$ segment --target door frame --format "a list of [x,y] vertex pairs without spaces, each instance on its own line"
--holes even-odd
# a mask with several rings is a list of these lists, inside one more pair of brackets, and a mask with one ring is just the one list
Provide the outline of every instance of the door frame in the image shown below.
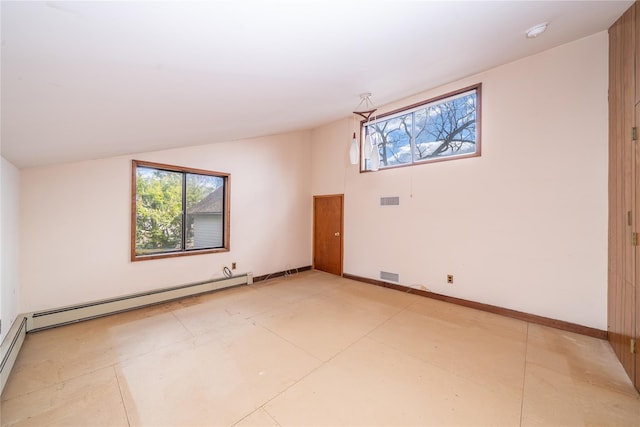
[[312,220],[312,268],[315,269],[316,265],[316,244],[315,240],[316,234],[316,200],[322,198],[332,198],[336,197],[340,199],[341,210],[340,211],[340,231],[339,229],[340,237],[340,271],[339,276],[343,276],[344,256],[344,194],[329,194],[325,195],[313,195]]

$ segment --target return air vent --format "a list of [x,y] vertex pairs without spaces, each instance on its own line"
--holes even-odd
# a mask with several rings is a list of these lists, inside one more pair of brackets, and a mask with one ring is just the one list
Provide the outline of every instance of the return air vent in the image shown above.
[[399,198],[398,196],[394,196],[392,197],[381,197],[380,200],[380,205],[382,206],[386,206],[399,205]]
[[399,282],[399,274],[395,273],[386,272],[384,271],[380,271],[380,279],[389,281],[398,282]]

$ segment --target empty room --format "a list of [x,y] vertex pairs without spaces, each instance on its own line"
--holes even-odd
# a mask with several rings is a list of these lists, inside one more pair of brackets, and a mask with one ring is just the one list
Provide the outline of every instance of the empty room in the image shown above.
[[0,426],[640,426],[640,153],[637,148],[640,100],[640,5],[633,1],[214,0],[210,1],[1,1],[0,292]]

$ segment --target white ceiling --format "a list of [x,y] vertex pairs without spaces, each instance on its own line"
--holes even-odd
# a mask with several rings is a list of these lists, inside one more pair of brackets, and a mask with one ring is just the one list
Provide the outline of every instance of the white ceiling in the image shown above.
[[[181,1],[165,2],[140,1],[120,2],[1,2],[1,94],[2,156],[20,168],[240,139],[312,128],[349,115],[359,101],[359,94],[371,90],[374,102],[380,105],[607,29],[633,2],[625,1],[466,2],[346,0],[336,1],[221,0],[200,2]],[[549,30],[535,39],[525,39],[525,29],[548,20]]]

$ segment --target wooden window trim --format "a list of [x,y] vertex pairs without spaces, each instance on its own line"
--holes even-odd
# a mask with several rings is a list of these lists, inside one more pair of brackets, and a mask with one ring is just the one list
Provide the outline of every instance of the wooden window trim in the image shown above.
[[[230,252],[230,179],[231,175],[227,173],[201,169],[136,160],[132,160],[131,177],[131,249],[130,256],[132,262],[142,261],[155,259],[168,258],[225,252]],[[136,205],[136,196],[137,190],[136,183],[138,166],[164,170],[172,172],[189,173],[215,176],[224,178],[225,182],[224,197],[224,226],[223,247],[210,249],[196,249],[148,255],[136,255],[136,222],[137,218]]]
[[[385,170],[401,168],[461,159],[477,157],[481,157],[481,133],[482,111],[482,83],[478,83],[456,90],[422,101],[390,111],[375,116],[375,120],[377,120],[417,108],[422,106],[440,101],[472,90],[476,91],[477,100],[476,113],[476,146],[477,148],[475,153],[449,156],[422,160],[405,164],[396,165],[381,167],[376,171],[365,169],[362,160],[362,155],[359,161],[359,165],[360,173],[368,173],[379,172]],[[367,120],[360,121],[360,141],[363,141],[365,125],[367,124]],[[362,142],[359,147],[362,151]]]

